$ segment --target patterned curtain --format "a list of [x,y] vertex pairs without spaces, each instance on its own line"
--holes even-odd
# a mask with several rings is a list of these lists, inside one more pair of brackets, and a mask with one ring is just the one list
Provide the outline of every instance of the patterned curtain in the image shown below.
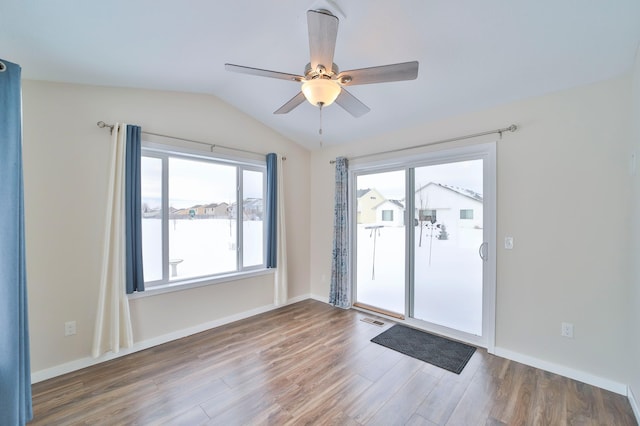
[[351,293],[348,270],[348,178],[347,159],[343,157],[338,157],[335,164],[336,170],[335,202],[334,215],[334,231],[332,259],[331,284],[329,298],[329,303],[340,308],[349,308],[351,305]]

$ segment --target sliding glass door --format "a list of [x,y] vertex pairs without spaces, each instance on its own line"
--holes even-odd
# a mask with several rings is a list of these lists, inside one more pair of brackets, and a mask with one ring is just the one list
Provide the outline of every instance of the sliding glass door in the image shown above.
[[364,307],[373,308],[395,316],[403,316],[405,311],[405,209],[403,201],[405,196],[405,170],[357,175],[356,180],[356,202],[357,208],[355,233],[357,252],[356,261],[357,277],[357,303]]
[[378,162],[375,166],[357,165],[352,169],[353,201],[357,207],[352,213],[354,257],[354,305],[394,316],[414,325],[489,347],[493,344],[495,305],[495,144],[484,144],[471,147],[449,150],[413,157],[392,168]]
[[414,168],[414,175],[416,227],[412,254],[414,258],[414,273],[412,299],[412,317],[432,323],[480,336],[482,331],[483,262],[481,256],[483,241],[483,159],[447,163]]

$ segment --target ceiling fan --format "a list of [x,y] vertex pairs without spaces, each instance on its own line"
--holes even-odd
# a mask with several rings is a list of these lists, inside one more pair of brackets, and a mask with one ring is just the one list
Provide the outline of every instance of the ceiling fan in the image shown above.
[[371,110],[344,88],[348,86],[408,80],[412,80],[417,78],[419,63],[415,61],[344,71],[340,72],[337,66],[333,61],[338,29],[338,18],[329,11],[323,9],[307,11],[307,19],[309,36],[310,62],[306,65],[304,75],[299,75],[267,70],[226,63],[224,68],[229,71],[273,78],[288,80],[302,83],[300,92],[273,113],[276,114],[286,114],[307,100],[313,105],[322,108],[335,102],[348,112],[355,117],[360,117]]

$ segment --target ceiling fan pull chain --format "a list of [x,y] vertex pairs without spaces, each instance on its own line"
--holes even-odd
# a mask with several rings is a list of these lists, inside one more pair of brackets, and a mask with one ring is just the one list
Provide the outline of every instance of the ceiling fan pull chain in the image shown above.
[[323,104],[321,101],[319,104],[318,102],[320,112],[319,115],[319,130],[320,144],[321,148],[323,146],[322,135],[322,116]]

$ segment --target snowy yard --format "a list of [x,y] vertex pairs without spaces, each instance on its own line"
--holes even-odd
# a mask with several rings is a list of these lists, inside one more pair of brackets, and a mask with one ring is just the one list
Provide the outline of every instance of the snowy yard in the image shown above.
[[[169,224],[169,239],[170,243],[169,256],[170,261],[180,261],[176,266],[177,276],[169,278],[176,280],[235,271],[237,266],[236,235],[236,222],[228,219],[170,219]],[[142,219],[143,243],[143,258],[145,282],[162,279],[162,256],[161,219]],[[263,264],[263,222],[259,220],[243,222],[244,256],[243,262],[245,266]]]
[[[439,240],[434,236],[431,240],[429,232],[425,228],[421,247],[417,247],[419,239],[419,227],[415,227],[416,237],[415,282],[415,298],[414,317],[422,320],[481,336],[482,328],[482,262],[477,251],[482,241],[482,229],[459,229],[455,239]],[[357,236],[357,301],[400,313],[405,313],[405,227],[382,227],[375,239],[375,264],[373,260],[374,236],[371,229],[365,229],[364,225],[358,225]]]

